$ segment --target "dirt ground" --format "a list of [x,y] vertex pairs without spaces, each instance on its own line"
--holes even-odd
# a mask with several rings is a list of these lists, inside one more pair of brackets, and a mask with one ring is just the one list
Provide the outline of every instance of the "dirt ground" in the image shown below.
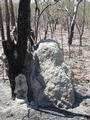
[[[30,105],[23,100],[17,99],[14,102],[11,98],[11,93],[10,89],[9,82],[6,76],[5,75],[5,80],[3,80],[3,64],[1,60],[0,61],[0,120],[90,120],[90,28],[85,28],[83,39],[83,45],[81,48],[79,45],[79,37],[77,32],[76,31],[73,39],[73,43],[71,47],[71,58],[67,57],[69,56],[67,40],[67,31],[63,31],[63,49],[64,59],[66,63],[70,66],[74,73],[74,80],[75,93],[76,99],[73,108],[65,110],[66,109],[50,108],[37,108],[36,106]],[[53,39],[56,40],[58,40],[59,43],[61,48],[62,48],[61,39],[61,35],[59,27],[59,25],[56,31],[55,31]],[[40,32],[41,38],[43,38],[43,34],[44,33]],[[50,36],[50,30],[47,35]],[[0,43],[0,51],[1,49],[1,41]],[[49,38],[51,37],[47,37]]]

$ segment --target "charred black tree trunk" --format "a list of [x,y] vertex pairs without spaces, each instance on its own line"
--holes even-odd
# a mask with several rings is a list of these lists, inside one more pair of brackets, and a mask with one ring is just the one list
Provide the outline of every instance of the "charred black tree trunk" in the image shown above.
[[[6,55],[8,61],[9,69],[8,74],[10,82],[12,93],[12,98],[15,99],[15,92],[14,94],[15,86],[15,77],[21,73],[23,73],[24,66],[26,53],[27,49],[27,42],[28,28],[27,30],[28,26],[28,5],[30,4],[30,0],[20,0],[18,15],[18,39],[17,44],[13,43],[15,42],[11,40],[10,33],[10,28],[9,24],[5,24],[7,25],[7,41],[4,41],[2,42],[5,55]],[[7,9],[8,9],[8,5],[6,5],[7,1],[8,0],[5,0],[5,4]],[[8,18],[8,14],[6,14],[6,18]],[[7,21],[6,23],[8,23]]]
[[20,3],[19,7],[18,22],[18,39],[17,46],[18,58],[18,62],[17,60],[19,67],[19,69],[18,69],[21,74],[22,71],[24,66],[26,53],[27,49],[27,43],[28,29],[28,23],[29,25],[28,20],[28,7],[29,9],[28,5],[30,4],[30,0],[21,0]]

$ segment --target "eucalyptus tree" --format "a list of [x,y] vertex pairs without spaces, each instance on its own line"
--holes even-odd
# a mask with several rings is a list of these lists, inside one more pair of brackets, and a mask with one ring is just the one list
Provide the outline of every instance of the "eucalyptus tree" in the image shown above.
[[72,15],[69,15],[68,18],[68,41],[69,47],[72,43],[72,41],[74,33],[74,28],[75,26],[77,13],[79,5],[82,1],[83,0],[74,0],[74,9]]
[[82,38],[84,31],[85,24],[86,12],[86,0],[84,0],[82,6],[83,7],[79,9],[82,11],[78,13],[77,27],[79,33],[80,39],[80,46],[82,46]]

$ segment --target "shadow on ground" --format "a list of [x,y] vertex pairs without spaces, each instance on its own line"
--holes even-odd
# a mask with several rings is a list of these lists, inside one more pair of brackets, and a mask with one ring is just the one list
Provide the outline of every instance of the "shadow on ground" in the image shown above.
[[84,117],[88,119],[89,117],[90,119],[90,115],[82,114],[71,112],[67,111],[69,110],[60,109],[56,107],[50,107],[52,108],[48,107],[50,108],[43,108],[45,109],[41,108],[37,109],[37,111],[39,111],[43,113],[54,115],[54,116],[65,117],[71,118],[76,117]]
[[[61,108],[61,109],[58,108],[54,106],[50,107],[46,107],[42,108],[41,107],[37,108],[33,108],[32,106],[27,106],[30,107],[36,111],[37,111],[41,113],[47,114],[48,115],[52,115],[57,117],[68,118],[80,117],[83,118],[81,117],[85,118],[90,119],[90,115],[78,113],[72,112],[69,111]],[[76,92],[76,101],[72,109],[81,105],[79,104],[86,99],[90,99],[90,96],[83,96],[79,93]],[[28,113],[29,115],[29,110]]]
[[74,108],[80,106],[80,103],[84,101],[86,99],[90,99],[90,95],[82,96],[80,93],[76,92],[75,93],[75,100],[76,98],[75,103],[73,107]]

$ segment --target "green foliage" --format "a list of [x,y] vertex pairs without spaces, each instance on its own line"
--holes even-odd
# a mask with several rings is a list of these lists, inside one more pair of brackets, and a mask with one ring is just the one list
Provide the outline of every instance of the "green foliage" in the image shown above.
[[[51,19],[55,20],[54,21],[54,23],[57,18],[59,20],[59,22],[63,21],[64,18],[67,17],[67,13],[64,11],[60,10],[60,6],[59,8],[58,4],[57,4],[53,6],[50,6],[49,9],[50,13],[51,17],[50,15]],[[88,21],[89,25],[90,23],[90,2],[86,1],[86,17]],[[38,3],[40,9],[40,13],[47,5],[48,4],[53,4],[54,2],[50,0],[49,2],[42,2]],[[82,18],[82,11],[83,1],[80,5],[79,10],[78,8],[77,20],[80,18]],[[15,18],[16,17],[18,16],[18,11],[19,3],[13,3],[14,7]],[[33,18],[35,14],[35,3],[32,3],[31,6],[31,11],[32,9],[31,16],[31,18],[33,22]],[[71,7],[70,8],[72,12],[73,10],[73,5],[74,1],[71,1],[70,5]],[[63,0],[65,5],[68,7],[69,4],[67,0]],[[4,13],[4,3],[2,3],[2,4],[3,18],[5,16]],[[43,14],[40,19],[40,22],[43,22]],[[42,13],[45,15],[46,13],[47,12]]]

